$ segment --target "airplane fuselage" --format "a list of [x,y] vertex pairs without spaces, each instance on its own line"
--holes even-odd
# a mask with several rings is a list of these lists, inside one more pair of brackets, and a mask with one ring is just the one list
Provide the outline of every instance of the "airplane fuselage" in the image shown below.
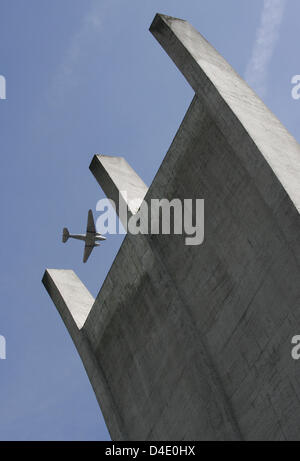
[[80,240],[85,242],[83,261],[85,263],[88,259],[94,247],[100,246],[99,242],[107,239],[99,233],[96,232],[92,210],[89,210],[88,217],[86,234],[70,234],[67,228],[64,228],[62,238],[63,243],[67,242],[69,238]]
[[91,245],[95,242],[98,241],[103,241],[107,239],[100,234],[98,233],[95,234],[91,232],[87,232],[87,234],[71,234],[70,233],[69,238],[71,238],[79,240],[84,241]]

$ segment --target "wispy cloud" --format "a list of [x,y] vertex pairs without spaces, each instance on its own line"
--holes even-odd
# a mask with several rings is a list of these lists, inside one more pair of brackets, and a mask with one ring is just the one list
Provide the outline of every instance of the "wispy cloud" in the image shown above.
[[280,28],[283,18],[287,0],[264,0],[263,9],[259,26],[256,34],[256,38],[251,58],[247,66],[245,77],[250,86],[261,96],[265,95],[267,91],[267,86],[268,68],[274,52],[276,44],[279,38]]
[[103,3],[98,0],[94,0],[91,5],[91,6],[83,18],[79,29],[71,39],[67,48],[62,62],[56,73],[54,78],[52,91],[55,95],[55,99],[58,100],[68,88],[73,88],[78,85],[81,75],[88,72],[87,67],[82,65],[87,63],[88,59],[92,59],[91,52],[99,39],[99,35],[102,30],[102,26],[107,9]]

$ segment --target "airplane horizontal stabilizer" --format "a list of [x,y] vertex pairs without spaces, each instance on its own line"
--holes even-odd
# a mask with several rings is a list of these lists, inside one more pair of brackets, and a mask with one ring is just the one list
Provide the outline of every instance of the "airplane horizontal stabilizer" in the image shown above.
[[70,234],[69,233],[68,229],[66,228],[63,229],[63,234],[62,239],[63,243],[66,243],[68,239]]

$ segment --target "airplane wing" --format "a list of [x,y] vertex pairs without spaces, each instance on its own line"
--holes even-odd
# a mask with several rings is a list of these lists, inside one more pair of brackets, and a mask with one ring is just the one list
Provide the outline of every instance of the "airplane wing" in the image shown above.
[[93,214],[92,210],[89,210],[88,215],[87,225],[87,229],[86,231],[87,233],[91,233],[95,234],[96,232],[94,221]]
[[94,245],[91,245],[86,243],[85,246],[84,251],[83,262],[86,263],[94,247]]

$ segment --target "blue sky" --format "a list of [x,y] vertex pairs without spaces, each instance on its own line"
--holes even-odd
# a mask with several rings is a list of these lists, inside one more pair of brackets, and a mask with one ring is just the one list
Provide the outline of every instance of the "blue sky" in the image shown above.
[[121,244],[122,236],[110,236],[101,249],[94,252],[86,265],[82,264],[82,242],[71,241],[67,246],[61,243],[62,227],[67,226],[74,232],[84,232],[88,208],[95,210],[97,201],[104,196],[88,168],[94,153],[124,156],[149,186],[161,163],[193,96],[192,90],[148,30],[155,13],[159,12],[189,20],[260,94],[266,103],[299,141],[300,100],[296,101],[291,98],[291,77],[300,73],[298,46],[300,7],[298,0],[27,0],[0,0],[0,72],[7,80],[7,99],[0,102],[1,170],[1,205],[3,218],[1,227],[0,334],[7,338],[7,359],[0,362],[0,440],[109,440],[109,435],[81,362],[64,326],[40,281],[45,268],[72,268],[87,286],[93,295],[97,294]]

